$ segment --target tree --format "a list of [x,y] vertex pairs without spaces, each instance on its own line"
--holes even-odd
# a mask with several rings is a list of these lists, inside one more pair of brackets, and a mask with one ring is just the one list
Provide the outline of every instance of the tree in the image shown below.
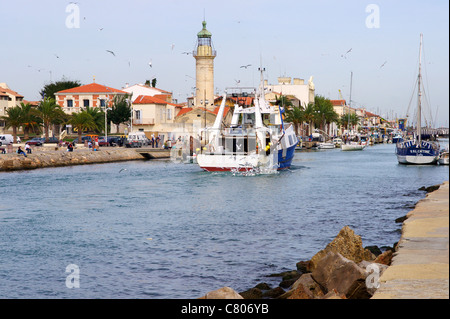
[[312,134],[311,133],[311,126],[314,121],[315,121],[316,115],[315,108],[313,103],[308,103],[304,111],[304,121],[308,123],[308,135]]
[[58,104],[56,104],[54,98],[46,98],[37,106],[37,115],[43,124],[46,142],[49,140],[49,131],[50,125],[55,124],[61,121],[65,118],[65,113],[61,109]]
[[131,113],[131,107],[130,107],[127,99],[132,98],[127,95],[123,96],[124,95],[115,95],[113,102],[112,109],[108,111],[107,116],[108,120],[117,126],[117,132],[119,132],[119,124],[126,123],[130,121]]
[[7,116],[2,116],[2,120],[5,121],[5,128],[7,129],[11,127],[12,127],[13,131],[13,139],[15,144],[17,141],[17,129],[21,127],[23,123],[22,119],[22,111],[20,107],[16,105],[16,106],[9,108],[7,108],[5,112]]
[[31,131],[35,132],[40,129],[39,128],[39,119],[37,110],[29,103],[22,103],[24,102],[20,103],[19,107],[21,111],[21,118],[22,126],[24,134],[24,139],[27,140],[29,139],[29,132]]
[[41,97],[46,98],[52,98],[56,100],[56,98],[54,94],[55,93],[59,91],[68,89],[81,86],[81,84],[79,81],[75,81],[67,80],[64,77],[62,80],[50,83],[45,85],[43,89],[41,89],[40,93]]
[[101,132],[104,129],[105,125],[105,113],[98,107],[86,107],[86,112],[91,115],[92,118],[96,126],[90,129],[94,131],[97,133]]
[[295,132],[298,137],[299,135],[299,127],[305,120],[304,111],[302,107],[294,107],[290,108],[285,111],[286,116],[285,121],[291,123],[294,125]]
[[320,129],[328,133],[326,129],[327,124],[338,121],[339,120],[339,116],[334,110],[333,106],[330,100],[322,96],[318,95],[315,98],[315,108],[316,114],[314,118],[315,125],[319,125]]
[[72,113],[69,122],[76,131],[77,131],[78,135],[78,142],[81,143],[81,137],[84,130],[93,130],[98,129],[97,124],[96,124],[94,119],[91,114],[87,110],[83,110],[83,111],[76,113]]

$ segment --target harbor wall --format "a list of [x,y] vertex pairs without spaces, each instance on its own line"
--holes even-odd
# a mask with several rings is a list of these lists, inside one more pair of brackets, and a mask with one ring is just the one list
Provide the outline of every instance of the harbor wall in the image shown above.
[[102,148],[98,151],[92,151],[83,148],[81,149],[77,149],[72,152],[67,152],[63,149],[55,150],[41,149],[43,150],[34,150],[32,154],[27,154],[27,157],[14,153],[0,154],[0,172],[33,169],[51,167],[59,167],[77,165],[93,164],[137,160],[144,160],[144,157],[134,149],[120,148],[109,148],[111,149]]

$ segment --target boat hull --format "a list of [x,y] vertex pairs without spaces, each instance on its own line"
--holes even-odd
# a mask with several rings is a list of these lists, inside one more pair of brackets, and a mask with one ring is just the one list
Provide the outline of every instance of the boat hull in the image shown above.
[[433,144],[429,142],[423,141],[420,146],[416,145],[413,141],[408,141],[406,142],[398,143],[396,147],[396,153],[398,161],[401,164],[421,165],[436,164],[438,160],[439,156],[439,152],[437,148]]
[[341,145],[341,150],[344,151],[360,151],[364,149],[364,145],[354,144],[345,144]]
[[283,157],[283,149],[278,150],[277,158],[278,162],[276,163],[270,163],[270,156],[251,154],[253,155],[213,154],[199,154],[197,157],[197,163],[203,170],[211,172],[218,171],[248,171],[263,167],[268,168],[272,168],[278,170],[289,169],[295,154],[295,145],[294,145],[286,149]]

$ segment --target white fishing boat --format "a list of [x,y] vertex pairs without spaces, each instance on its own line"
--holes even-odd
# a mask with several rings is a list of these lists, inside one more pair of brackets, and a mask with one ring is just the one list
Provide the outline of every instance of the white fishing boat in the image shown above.
[[[361,151],[366,147],[360,143],[351,141],[351,138],[349,138],[346,143],[341,145],[341,150],[344,151]],[[351,102],[352,102],[351,98],[352,88],[352,84],[353,72],[351,72],[350,89],[350,96],[349,107],[351,107]],[[349,134],[349,136],[351,136],[350,131],[350,123],[349,125],[350,119],[350,111],[349,109],[348,116],[348,128],[347,130]]]
[[333,149],[335,148],[335,144],[332,142],[322,142],[321,144],[320,142],[318,147],[321,149]]
[[396,144],[396,153],[399,164],[412,164],[419,165],[434,164],[438,161],[439,155],[439,144],[434,141],[424,140],[422,138],[421,118],[422,116],[422,105],[421,101],[422,93],[422,78],[421,74],[422,54],[422,42],[423,36],[421,33],[420,38],[419,63],[418,82],[417,80],[418,92],[417,115],[417,128],[413,140],[409,140],[401,141]]
[[[202,136],[205,142],[197,156],[197,164],[206,171],[247,171],[251,170],[270,171],[285,169],[290,167],[298,141],[292,124],[285,125],[282,115],[284,111],[281,107],[268,103],[265,99],[265,94],[262,69],[260,69],[261,75],[261,83],[258,90],[251,88],[226,88],[214,125],[202,130]],[[232,98],[236,101],[230,126],[224,125],[223,117],[228,91],[232,92]]]
[[341,146],[341,150],[344,151],[360,151],[364,149],[365,147],[365,145],[359,144],[355,142],[348,144],[342,144]]

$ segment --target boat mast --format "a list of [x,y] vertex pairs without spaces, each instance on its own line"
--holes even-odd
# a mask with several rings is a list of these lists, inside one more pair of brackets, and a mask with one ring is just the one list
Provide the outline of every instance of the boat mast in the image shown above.
[[421,32],[420,37],[420,41],[419,60],[419,65],[418,84],[418,109],[417,114],[418,112],[417,119],[417,126],[418,144],[420,147],[421,143],[421,93],[421,69],[422,49],[422,43],[423,35]]
[[351,101],[352,87],[352,82],[353,72],[351,72],[350,89],[349,105],[348,116],[348,134],[350,137],[350,115],[351,103],[352,99]]

